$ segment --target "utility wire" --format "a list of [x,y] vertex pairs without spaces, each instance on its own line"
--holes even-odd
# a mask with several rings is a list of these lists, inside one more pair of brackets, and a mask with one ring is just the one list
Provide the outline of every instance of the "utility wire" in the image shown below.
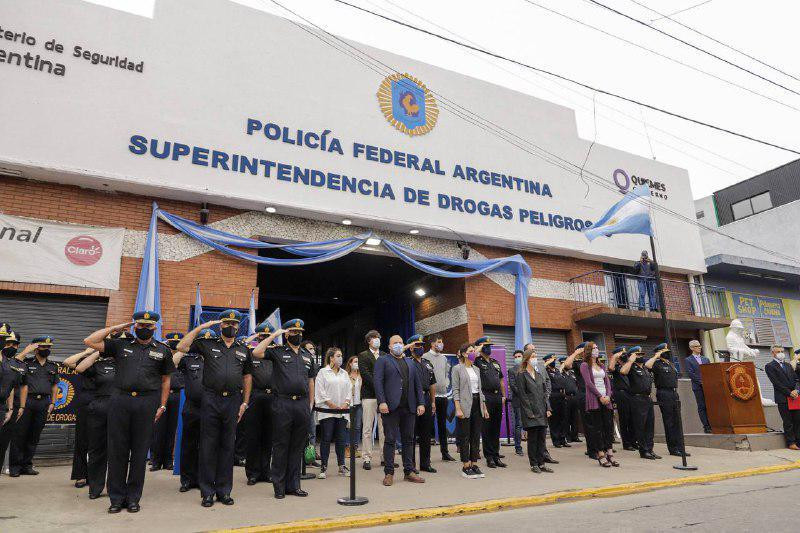
[[697,29],[675,19],[671,18],[674,14],[668,15],[662,13],[650,7],[643,3],[636,0],[629,0],[633,3],[653,13],[657,14],[686,29],[714,42],[722,46],[738,53],[766,67],[795,80],[800,82],[800,78],[749,54],[741,50],[698,30]]
[[606,95],[656,111],[663,114],[677,118],[734,136],[791,153],[800,156],[800,151],[748,135],[664,109],[657,106],[602,89],[551,71],[531,65],[485,49],[465,43],[425,29],[387,16],[350,3],[343,0],[331,0],[338,3],[394,23],[440,39],[522,67],[549,75],[556,78],[561,79],[595,92]]
[[689,11],[707,4],[713,0],[703,0],[705,1],[690,6],[679,10],[669,14],[670,15],[663,15],[656,19],[651,19],[651,22],[654,22],[663,18],[669,18],[676,15]]
[[[438,97],[440,107],[449,111],[459,118],[474,125],[483,130],[491,133],[515,147],[546,161],[568,172],[579,175],[579,166],[550,152],[523,138],[468,109],[464,108],[428,87],[430,92]],[[345,40],[329,32],[309,19],[290,9],[276,0],[268,0],[273,4],[303,21],[358,54],[369,59],[374,63],[358,61],[372,70],[384,76],[391,73],[401,73],[392,67],[354,46]],[[692,225],[707,230],[788,261],[800,262],[800,259],[780,253],[723,233],[717,229],[702,225],[697,220],[647,200],[636,199],[650,208],[667,214]],[[626,194],[613,186],[597,174],[587,170],[585,174],[600,187],[621,195]],[[352,53],[335,45],[291,20],[289,22],[305,31],[329,46],[352,57]],[[386,68],[383,72],[376,64]],[[477,122],[478,118],[485,123]]]
[[607,10],[624,18],[648,28],[671,39],[681,43],[699,52],[711,57],[773,85],[781,88],[800,97],[800,93],[794,90],[737,64],[702,48],[643,21],[604,4],[596,0],[583,0]]
[[568,15],[532,0],[522,0],[531,5],[580,25],[591,29],[604,35],[640,49],[679,65],[692,70],[700,74],[714,79],[780,105],[796,111],[800,111],[800,109],[792,105],[744,86],[742,85],[682,61],[653,49],[640,44]]

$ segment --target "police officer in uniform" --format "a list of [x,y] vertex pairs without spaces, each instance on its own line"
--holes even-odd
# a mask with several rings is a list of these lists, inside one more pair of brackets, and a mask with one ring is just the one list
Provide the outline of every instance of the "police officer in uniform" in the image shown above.
[[417,370],[420,377],[425,412],[421,415],[416,415],[415,432],[419,448],[419,470],[431,473],[436,473],[436,469],[432,467],[430,458],[431,450],[431,439],[433,435],[433,425],[435,417],[436,380],[432,362],[421,357],[425,353],[422,335],[413,335],[406,341],[406,345],[410,345],[409,350],[414,362],[417,366]]
[[639,449],[640,457],[652,460],[662,458],[653,452],[654,418],[654,411],[650,396],[653,380],[650,371],[645,367],[642,359],[643,355],[641,346],[630,347],[628,360],[622,367],[620,371],[622,375],[627,375],[629,382],[629,390],[633,431]]
[[[253,485],[260,481],[271,482],[270,467],[272,455],[273,437],[272,403],[273,399],[272,388],[273,361],[253,358],[252,365],[252,390],[250,400],[250,406],[246,415],[249,419],[249,424],[247,436],[247,454],[245,468],[248,485]],[[266,320],[256,327],[257,339],[262,340],[275,330]]]
[[[86,345],[114,359],[116,363],[115,390],[109,403],[108,428],[108,492],[111,502],[108,513],[119,513],[124,506],[131,513],[138,512],[144,483],[147,452],[151,441],[153,425],[164,413],[169,393],[170,375],[174,368],[170,351],[167,346],[153,339],[160,314],[150,311],[140,311],[133,314],[133,322],[123,323],[96,331],[83,340]],[[125,330],[134,324],[134,338],[108,338],[112,333]]]
[[656,398],[662,415],[662,419],[665,431],[665,438],[670,455],[677,456],[682,456],[683,449],[679,419],[678,404],[679,396],[677,391],[678,381],[678,372],[670,358],[671,353],[666,342],[655,347],[653,356],[643,365],[651,370],[656,388]]
[[[252,383],[251,374],[251,358],[249,348],[236,339],[242,315],[238,310],[230,309],[220,313],[218,320],[207,322],[189,332],[177,345],[178,353],[195,352],[204,360],[200,450],[199,483],[203,507],[212,507],[215,498],[224,505],[233,505],[234,501],[230,494],[233,483],[233,472],[236,426],[247,408],[250,397]],[[220,339],[207,339],[197,338],[201,330],[220,324]]]
[[[154,425],[153,440],[151,447],[151,454],[152,464],[149,471],[156,471],[162,469],[173,470],[173,458],[175,439],[180,407],[180,394],[184,387],[184,374],[176,369],[170,376],[170,391],[166,406],[166,411]],[[177,344],[184,335],[174,332],[165,335],[164,341],[174,354]]]
[[[173,361],[176,367],[184,376],[184,389],[185,399],[182,414],[182,428],[180,452],[180,485],[179,492],[186,492],[194,488],[199,488],[199,468],[202,402],[203,392],[203,371],[204,365],[203,358],[195,353],[184,354],[177,350],[177,343],[184,337],[180,333],[178,339],[174,338],[175,334],[171,334],[166,337],[169,344],[175,341],[175,350],[173,354]],[[212,329],[202,329],[198,335],[197,339],[214,339],[218,337]]]
[[0,471],[2,471],[2,464],[5,458],[6,452],[14,434],[15,425],[21,415],[19,406],[21,401],[23,410],[27,399],[27,376],[24,365],[15,358],[19,345],[19,337],[12,331],[6,329],[4,324],[0,329],[0,337],[2,337],[2,351],[0,351]]
[[572,446],[568,443],[575,442],[581,442],[578,436],[579,430],[579,425],[578,421],[580,416],[577,381],[573,372],[566,370],[564,364],[567,359],[566,355],[558,358],[557,366],[560,371],[563,378],[565,397],[565,413],[564,417],[565,435],[565,439],[568,448]]
[[484,454],[489,468],[508,466],[500,460],[499,451],[500,430],[503,405],[506,399],[506,392],[503,375],[499,362],[491,356],[492,341],[488,336],[480,337],[474,344],[480,355],[475,358],[474,365],[479,369],[482,389],[484,393],[486,406],[490,418],[482,425],[482,440],[484,448]]
[[[25,359],[28,388],[28,396],[26,406],[16,426],[14,438],[12,438],[9,462],[10,477],[17,477],[21,475],[37,475],[38,471],[34,470],[32,466],[32,460],[48,415],[52,412],[57,395],[57,385],[59,381],[58,366],[54,363],[48,360],[53,344],[51,336],[40,336],[32,339],[32,343],[26,347],[20,355]],[[26,358],[31,351],[36,355]]]
[[612,399],[617,409],[620,434],[624,450],[630,451],[637,450],[637,446],[633,429],[629,388],[630,390],[630,385],[628,376],[621,373],[621,367],[628,361],[627,348],[624,346],[618,346],[613,350],[608,369],[611,374],[613,397]]
[[[303,497],[308,496],[307,492],[300,488],[300,470],[304,446],[308,435],[313,397],[313,385],[316,369],[310,353],[301,347],[304,322],[299,319],[293,319],[284,323],[282,328],[270,334],[254,348],[252,354],[255,359],[262,359],[273,362],[272,394],[273,446],[271,477],[276,498],[281,499],[287,494]],[[273,346],[274,339],[285,332],[286,344]]]
[[551,384],[551,392],[550,396],[551,414],[548,423],[550,430],[551,441],[556,448],[567,447],[572,447],[567,441],[568,424],[567,413],[566,378],[556,364],[556,353],[550,353],[545,356],[543,362]]
[[[584,359],[589,357],[585,353],[586,342],[582,342],[576,346],[576,350],[568,356],[564,364],[564,369],[571,371],[575,380],[577,388],[577,394],[576,396],[579,418],[584,428],[587,427],[585,384],[580,368],[584,364]],[[589,443],[587,439],[586,445],[587,449],[586,454],[592,459],[598,459],[589,452]],[[580,442],[576,430],[574,442]]]
[[[102,353],[94,351],[90,355],[82,360],[76,367],[76,371],[82,375],[84,384],[89,386],[93,392],[90,403],[86,406],[88,447],[87,478],[89,489],[89,499],[96,499],[100,497],[106,485],[108,458],[108,417],[111,397],[115,392],[116,368],[116,360],[110,357],[105,357]],[[123,335],[111,334],[112,338],[124,337]]]

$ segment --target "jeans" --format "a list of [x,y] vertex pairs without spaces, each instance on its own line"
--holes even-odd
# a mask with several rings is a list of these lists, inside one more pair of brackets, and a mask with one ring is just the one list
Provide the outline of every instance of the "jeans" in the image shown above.
[[355,447],[359,447],[361,443],[362,432],[363,422],[362,415],[363,417],[363,408],[361,404],[354,405],[353,419],[352,423],[354,424],[355,428],[355,442],[350,440],[350,433],[348,429],[347,439],[351,449]]
[[320,451],[322,467],[327,469],[331,442],[335,442],[335,451],[337,459],[337,465],[342,467],[345,463],[345,448],[347,440],[347,419],[343,417],[329,417],[320,420],[321,432],[321,436]]
[[521,409],[518,405],[513,407],[514,427],[514,443],[516,451],[521,452],[522,450],[522,437],[521,414]]
[[639,295],[638,302],[639,310],[645,310],[645,295],[646,293],[649,304],[649,311],[658,311],[659,305],[656,295],[656,284],[654,279],[641,279],[637,281]]

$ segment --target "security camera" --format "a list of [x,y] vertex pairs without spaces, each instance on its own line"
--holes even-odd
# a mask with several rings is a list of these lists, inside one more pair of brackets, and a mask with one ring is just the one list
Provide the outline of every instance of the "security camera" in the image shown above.
[[457,245],[461,252],[461,255],[464,260],[468,260],[470,255],[471,249],[467,243],[462,241],[457,241]]

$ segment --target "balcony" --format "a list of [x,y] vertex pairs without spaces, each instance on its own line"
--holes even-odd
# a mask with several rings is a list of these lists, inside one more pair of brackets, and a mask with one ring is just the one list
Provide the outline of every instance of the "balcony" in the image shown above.
[[[574,304],[573,318],[576,323],[624,326],[657,327],[662,326],[656,279],[602,270],[596,270],[570,279]],[[724,288],[667,279],[662,279],[666,303],[667,316],[673,327],[684,329],[715,329],[729,325],[730,319]]]

